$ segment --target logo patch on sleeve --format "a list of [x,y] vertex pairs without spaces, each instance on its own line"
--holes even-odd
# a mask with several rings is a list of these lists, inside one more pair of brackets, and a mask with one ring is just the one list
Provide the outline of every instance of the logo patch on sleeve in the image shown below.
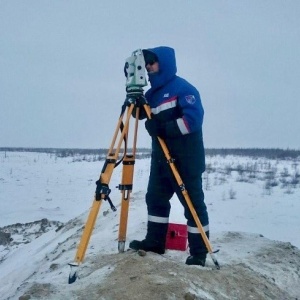
[[190,104],[194,104],[196,101],[196,99],[194,95],[189,95],[185,96],[186,101]]

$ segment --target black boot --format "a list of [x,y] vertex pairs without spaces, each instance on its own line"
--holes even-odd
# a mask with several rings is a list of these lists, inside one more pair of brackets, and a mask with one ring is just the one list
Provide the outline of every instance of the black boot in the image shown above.
[[129,243],[129,247],[134,250],[138,251],[139,250],[150,251],[159,254],[164,254],[165,252],[165,247],[163,247],[157,243],[153,241],[150,241],[146,239],[142,240],[143,241],[133,240],[133,241]]
[[205,255],[200,254],[202,255],[198,255],[190,256],[186,259],[186,264],[189,265],[197,265],[205,267],[206,255]]
[[[186,264],[189,265],[194,265],[205,266],[206,257],[207,251],[206,246],[200,234],[201,233],[194,233],[188,232],[188,238],[190,250],[190,254],[191,254],[186,260]],[[209,231],[204,232],[206,233],[207,238],[209,238]]]

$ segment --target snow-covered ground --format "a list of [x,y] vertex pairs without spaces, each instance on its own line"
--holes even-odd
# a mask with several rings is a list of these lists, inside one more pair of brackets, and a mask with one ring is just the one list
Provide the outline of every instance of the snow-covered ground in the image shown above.
[[[106,201],[102,205],[86,255],[85,263],[80,267],[81,278],[72,285],[66,284],[69,271],[68,263],[73,261],[88,211],[92,203],[95,186],[103,165],[103,161],[96,161],[92,156],[60,158],[53,154],[26,152],[1,152],[0,153],[0,231],[10,233],[12,240],[0,243],[0,299],[15,299],[27,293],[34,299],[121,299],[138,299],[139,288],[144,287],[150,294],[143,294],[143,299],[152,299],[151,295],[161,289],[161,299],[178,299],[178,293],[188,292],[204,299],[294,299],[300,295],[300,233],[300,203],[299,160],[276,160],[235,156],[217,156],[207,157],[207,169],[203,177],[203,184],[210,220],[212,248],[221,250],[216,256],[222,267],[218,275],[214,275],[214,265],[208,256],[207,267],[203,268],[184,266],[184,260],[189,253],[169,250],[163,257],[150,253],[142,258],[131,252],[118,254],[117,245],[120,193],[115,187],[120,183],[122,167],[115,168],[110,185],[112,189],[111,198],[119,210],[112,212]],[[149,159],[138,159],[135,164],[134,183],[130,206],[127,240],[145,237],[147,215],[144,198],[149,172]],[[182,209],[175,196],[172,200],[171,223],[185,223]],[[134,290],[131,294],[118,282],[126,272],[133,272],[124,277],[133,278],[126,284]],[[185,280],[185,285],[181,287],[177,280],[179,276]],[[115,282],[105,281],[109,277],[114,278]],[[223,280],[228,281],[227,286],[219,282]],[[173,285],[173,292],[165,287]],[[243,285],[238,290],[237,285]]]

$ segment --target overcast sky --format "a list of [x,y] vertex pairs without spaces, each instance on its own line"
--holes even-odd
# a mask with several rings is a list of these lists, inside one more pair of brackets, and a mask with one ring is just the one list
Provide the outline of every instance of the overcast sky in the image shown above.
[[[166,45],[175,48],[177,59],[178,75],[190,81],[200,92],[205,112],[203,131],[205,147],[246,147],[283,148],[300,149],[300,1],[257,0],[241,1],[153,0],[149,1],[51,0],[0,0],[0,147],[44,147],[109,148],[126,94],[123,68],[125,60],[136,49]],[[141,121],[138,146],[150,146],[150,139]]]

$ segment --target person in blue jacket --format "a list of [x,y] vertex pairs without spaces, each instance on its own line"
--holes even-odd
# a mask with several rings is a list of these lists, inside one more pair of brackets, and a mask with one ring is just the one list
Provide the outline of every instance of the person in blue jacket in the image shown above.
[[[161,137],[165,141],[171,156],[175,161],[175,165],[184,183],[196,212],[208,237],[209,235],[209,223],[207,210],[204,200],[204,194],[202,188],[202,174],[205,170],[205,156],[202,133],[202,128],[204,112],[198,90],[184,79],[176,75],[177,69],[174,48],[162,46],[143,50],[143,53],[151,87],[145,94],[147,100],[150,106],[153,117],[145,122],[146,128],[152,138],[152,147],[150,175],[146,196],[146,201],[148,213],[147,234],[143,241],[133,240],[129,245],[130,249],[150,251],[161,254],[165,253],[165,246],[171,205],[170,200],[175,192],[184,207],[184,213],[187,220],[188,230],[188,239],[190,255],[185,262],[189,265],[205,265],[207,250],[197,226],[171,170],[161,149],[157,136]],[[143,114],[140,118],[147,117]]]

